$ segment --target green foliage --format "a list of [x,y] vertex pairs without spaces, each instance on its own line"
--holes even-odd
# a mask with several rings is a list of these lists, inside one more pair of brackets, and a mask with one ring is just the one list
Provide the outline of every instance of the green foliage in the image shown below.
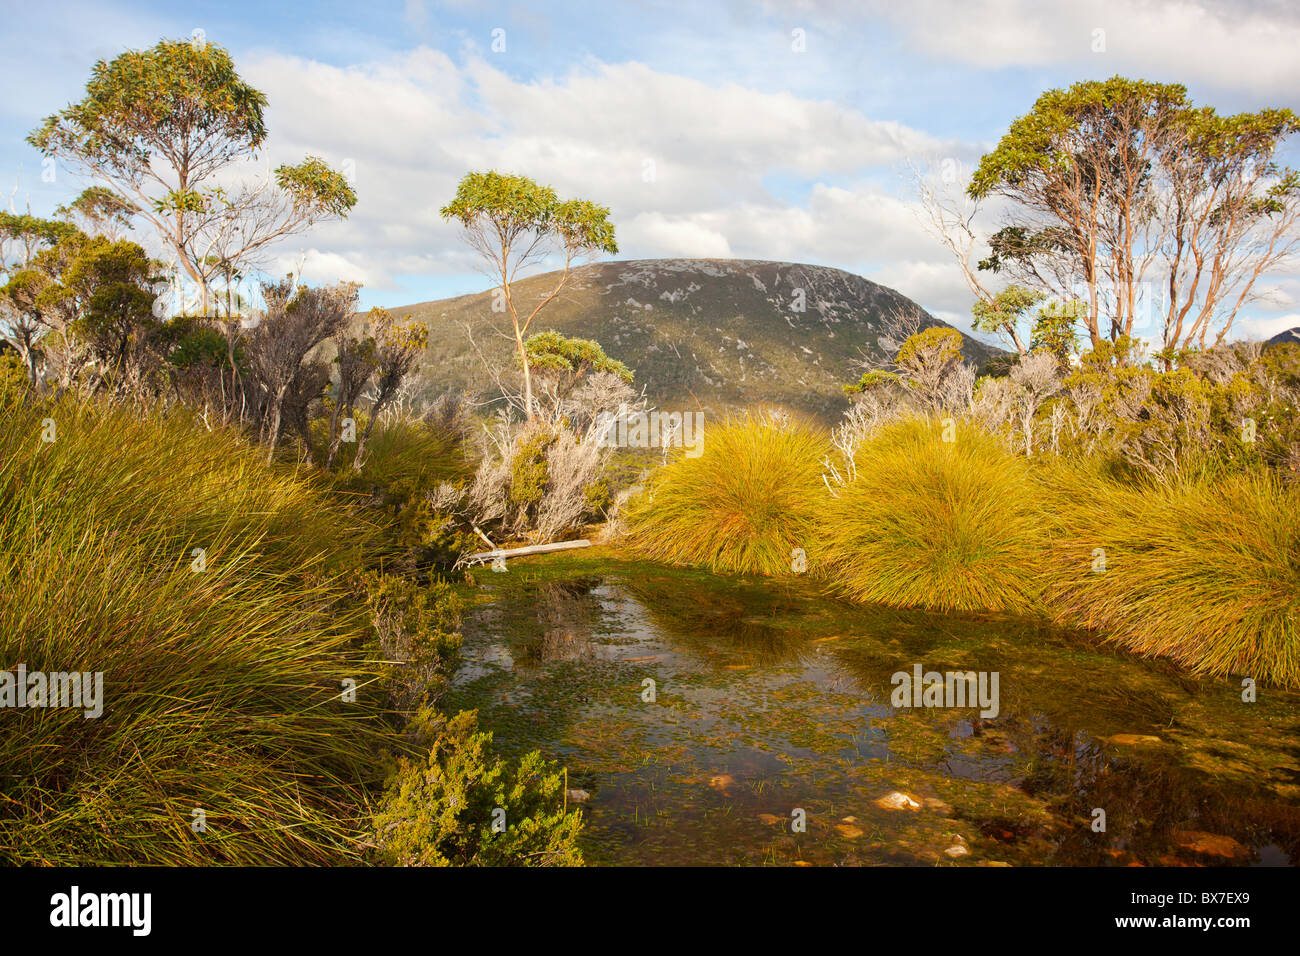
[[903,384],[903,378],[896,373],[876,370],[874,371],[864,372],[857,383],[842,385],[845,394],[862,394],[877,389]]
[[1045,299],[1045,293],[1022,286],[1013,284],[998,293],[991,302],[981,299],[976,301],[972,307],[973,322],[972,326],[975,330],[990,333],[1013,334],[1023,319],[1025,313]]
[[1123,113],[1161,117],[1164,110],[1181,110],[1189,107],[1185,87],[1177,84],[1161,84],[1115,76],[1103,81],[1087,81],[1076,83],[1066,90],[1049,90],[1040,95],[1031,112],[1013,122],[995,150],[982,158],[968,188],[971,197],[983,197],[1006,185],[1014,185],[1033,175],[1070,166],[1080,158],[1065,147],[1071,136],[1087,136],[1108,126],[1108,117]]
[[[581,825],[581,812],[566,810],[563,773],[534,751],[514,765],[491,753],[491,734],[478,731],[475,712],[462,712],[450,718],[426,710],[417,723],[418,737],[428,746],[427,755],[414,759],[402,757],[374,816],[375,840],[381,862],[400,866],[497,865],[556,866],[582,865],[582,858],[575,841]],[[493,832],[498,809],[504,811],[504,832]]]
[[102,236],[76,243],[75,252],[61,275],[61,297],[74,300],[80,304],[72,329],[90,345],[93,355],[104,364],[119,367],[125,363],[127,350],[140,346],[156,334],[159,324],[152,311],[155,298],[153,287],[159,280],[153,263],[139,245],[127,240],[110,241]]
[[[46,220],[26,214],[17,214],[0,210],[0,274],[10,273],[30,263],[31,257],[42,248],[54,245],[65,239],[79,235],[79,231],[71,224],[56,220]],[[21,246],[23,253],[21,259],[10,260],[7,248],[11,245]]]
[[523,508],[536,505],[544,496],[548,480],[546,453],[558,436],[550,429],[538,427],[522,438],[510,463],[510,475],[509,500],[514,504]]
[[332,216],[345,217],[357,202],[356,193],[343,175],[330,167],[318,157],[308,156],[302,163],[295,165],[280,165],[275,172],[277,183],[288,193],[298,207],[311,208]]
[[820,507],[812,556],[849,598],[891,605],[967,611],[976,609],[1031,611],[1037,606],[1037,571],[1041,515],[1026,461],[1010,454],[998,439],[970,423],[955,423],[951,441],[943,441],[943,427],[923,419],[912,419],[884,428],[857,449],[854,477]]
[[643,494],[629,503],[626,522],[634,550],[657,560],[727,572],[772,575],[791,572],[794,548],[811,551],[815,535],[814,516],[819,498],[824,494],[821,463],[829,452],[829,442],[821,431],[806,423],[750,416],[707,428],[700,457],[689,458],[679,449],[670,462],[651,477]]
[[236,155],[253,153],[267,136],[263,115],[266,97],[240,79],[228,52],[217,44],[162,40],[148,51],[128,51],[109,61],[97,61],[82,100],[49,117],[26,138],[28,143],[49,156],[69,154],[128,178],[157,157],[180,169],[184,162],[196,180]]
[[566,394],[589,373],[603,372],[613,374],[629,385],[633,383],[634,373],[623,363],[608,357],[601,346],[593,340],[567,337],[554,330],[534,334],[525,341],[525,352],[533,369],[538,373],[552,375],[561,382],[561,394]]
[[[203,367],[219,367],[228,365],[228,343],[225,335],[203,318],[191,316],[176,316],[162,324],[158,334],[167,362],[180,372]],[[235,364],[240,368],[244,363],[242,344],[236,343]]]
[[600,251],[615,255],[618,250],[608,208],[580,200],[560,201],[552,187],[539,185],[528,177],[491,172],[469,172],[459,183],[455,198],[440,210],[444,219],[455,219],[469,229],[483,222],[489,223],[501,239],[512,243],[522,235],[553,236],[564,249]]
[[[6,781],[0,824],[0,859],[11,865],[212,864],[279,865],[357,861],[367,788],[376,785],[377,707],[364,688],[377,674],[356,646],[365,618],[343,579],[359,562],[371,532],[304,479],[268,469],[234,430],[204,428],[181,408],[154,415],[103,403],[37,400],[10,387],[0,391],[0,590],[19,599],[0,601],[0,655],[9,667],[24,661],[29,670],[103,672],[103,715],[87,720],[78,709],[25,709],[5,712],[6,732],[0,735],[0,774]],[[346,679],[362,687],[355,705],[339,699]],[[195,807],[206,811],[206,833],[191,830]],[[55,424],[54,442],[41,441],[47,418]],[[196,569],[194,548],[205,550],[203,569]]]
[[77,216],[88,225],[91,233],[121,229],[129,226],[132,216],[139,211],[137,206],[114,192],[101,186],[91,186],[82,191],[74,201],[56,208],[56,215],[70,224]]
[[1041,307],[1032,329],[1029,347],[1031,351],[1047,350],[1057,357],[1060,368],[1064,370],[1070,367],[1071,358],[1078,349],[1076,329],[1082,315],[1086,313],[1085,303],[1075,300],[1067,303],[1053,301]]
[[1300,485],[1284,486],[1266,471],[1200,477],[1168,483],[1127,483],[1068,468],[1052,474],[1048,482],[1056,506],[1043,517],[1051,522],[1045,590],[1050,610],[1061,623],[1097,629],[1105,639],[1137,653],[1168,658],[1198,673],[1239,675],[1296,687],[1300,682]]
[[920,362],[932,363],[945,366],[960,360],[963,341],[960,333],[949,327],[935,326],[913,334],[903,343],[895,357],[895,364],[907,370]]

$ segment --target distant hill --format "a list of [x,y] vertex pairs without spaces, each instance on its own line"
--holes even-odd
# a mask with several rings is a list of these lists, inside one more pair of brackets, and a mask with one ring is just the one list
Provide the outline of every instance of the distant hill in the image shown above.
[[1265,346],[1287,343],[1296,344],[1300,344],[1300,327],[1296,327],[1278,334],[1267,340]]
[[[855,380],[854,362],[862,352],[876,350],[884,316],[892,309],[922,310],[898,292],[845,271],[820,266],[750,260],[664,259],[600,262],[575,269],[563,293],[540,313],[529,333],[554,329],[566,335],[598,340],[609,355],[630,365],[654,406],[667,409],[702,409],[716,413],[756,405],[785,407],[831,421],[848,405],[840,385]],[[397,318],[409,315],[425,322],[431,332],[424,376],[430,390],[466,389],[486,383],[483,366],[466,336],[466,322],[489,362],[511,362],[513,341],[494,332],[511,330],[507,315],[492,310],[493,294],[489,292],[389,309]],[[555,283],[555,273],[530,278],[514,286],[516,301],[529,308]],[[1000,351],[966,336],[964,355],[978,365]],[[922,327],[945,324],[923,312]]]

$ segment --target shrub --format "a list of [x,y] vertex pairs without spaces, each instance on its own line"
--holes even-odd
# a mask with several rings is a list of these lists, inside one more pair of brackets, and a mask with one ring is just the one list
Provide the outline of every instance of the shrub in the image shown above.
[[439,700],[455,669],[461,644],[459,631],[464,602],[446,582],[436,581],[426,588],[404,578],[382,573],[367,573],[362,580],[370,615],[374,640],[370,651],[385,662],[385,678],[389,701],[397,712],[408,715]]
[[333,477],[334,487],[349,494],[382,533],[377,545],[387,566],[407,574],[421,574],[431,567],[448,568],[473,543],[452,515],[439,506],[434,496],[442,485],[467,482],[473,467],[466,455],[460,431],[452,425],[389,416],[373,432],[361,475],[350,467],[356,445],[343,443],[339,456],[341,471]]
[[1167,484],[1129,485],[1070,469],[1051,478],[1053,496],[1061,506],[1054,523],[1046,591],[1049,607],[1061,622],[1098,629],[1110,641],[1138,653],[1169,658],[1198,673],[1244,675],[1291,686],[1300,685],[1300,488],[1287,488],[1267,472],[1218,474],[1213,480],[1198,478]]
[[700,456],[687,458],[681,450],[650,479],[646,492],[628,504],[625,518],[632,548],[651,558],[677,564],[700,566],[719,572],[777,574],[791,571],[793,549],[811,547],[817,499],[825,494],[820,469],[830,447],[826,436],[814,426],[799,421],[750,416],[707,429]]
[[[103,714],[87,720],[80,709],[17,709],[0,713],[0,774],[6,782],[0,809],[0,860],[10,864],[302,864],[357,859],[366,789],[379,783],[374,756],[380,728],[365,703],[364,686],[376,675],[355,644],[365,619],[340,578],[354,564],[370,532],[307,482],[266,466],[233,429],[206,429],[179,410],[145,418],[126,409],[71,400],[41,401],[4,389],[0,396],[0,639],[4,668],[24,663],[29,671],[103,672]],[[363,688],[360,705],[339,700],[347,679]],[[205,832],[194,832],[195,808],[206,814]],[[41,440],[51,422],[54,441]]]
[[941,425],[919,418],[885,427],[857,448],[853,477],[824,502],[814,558],[849,597],[861,601],[949,610],[999,609],[1028,610],[1036,606],[1035,559],[1040,542],[1035,490],[1025,461],[1010,454],[998,438],[969,423],[953,423],[953,441],[945,443]]
[[[475,712],[462,712],[450,718],[426,710],[417,725],[418,736],[429,746],[424,757],[400,759],[374,817],[375,843],[382,863],[407,866],[492,865],[565,866],[583,863],[575,841],[581,825],[581,812],[566,809],[563,773],[534,751],[515,764],[491,753],[492,734],[478,731]],[[493,831],[498,808],[504,811],[504,831]]]

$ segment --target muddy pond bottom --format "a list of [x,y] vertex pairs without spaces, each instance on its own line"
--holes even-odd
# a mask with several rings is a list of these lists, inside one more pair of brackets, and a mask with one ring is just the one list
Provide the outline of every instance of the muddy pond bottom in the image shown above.
[[[446,702],[451,709],[476,708],[500,749],[515,756],[535,749],[565,765],[586,819],[581,844],[588,863],[643,865],[1293,865],[1300,860],[1300,695],[1261,686],[1256,702],[1244,702],[1239,680],[1195,679],[1165,664],[1110,651],[1091,638],[1006,615],[945,615],[850,605],[819,594],[814,583],[729,578],[626,560],[594,550],[512,563],[504,574],[479,569],[464,627],[463,660]],[[891,704],[894,674],[922,671],[998,674],[998,714],[983,717],[978,706],[901,708]]]

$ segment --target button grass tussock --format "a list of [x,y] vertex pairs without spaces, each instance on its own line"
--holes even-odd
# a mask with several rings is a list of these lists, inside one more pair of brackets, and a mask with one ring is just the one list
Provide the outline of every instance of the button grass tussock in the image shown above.
[[702,454],[693,459],[679,452],[651,478],[643,494],[629,503],[626,518],[632,548],[644,555],[668,563],[703,567],[718,572],[773,575],[791,573],[796,549],[807,549],[813,533],[816,501],[825,493],[820,466],[830,447],[823,431],[800,420],[752,414],[705,428]]
[[844,594],[854,600],[942,610],[1033,610],[1037,601],[1036,574],[1043,542],[1037,490],[1024,460],[1009,453],[1001,440],[970,424],[952,422],[951,441],[945,441],[944,424],[918,417],[885,427],[856,448],[854,476],[823,501],[811,555]]

